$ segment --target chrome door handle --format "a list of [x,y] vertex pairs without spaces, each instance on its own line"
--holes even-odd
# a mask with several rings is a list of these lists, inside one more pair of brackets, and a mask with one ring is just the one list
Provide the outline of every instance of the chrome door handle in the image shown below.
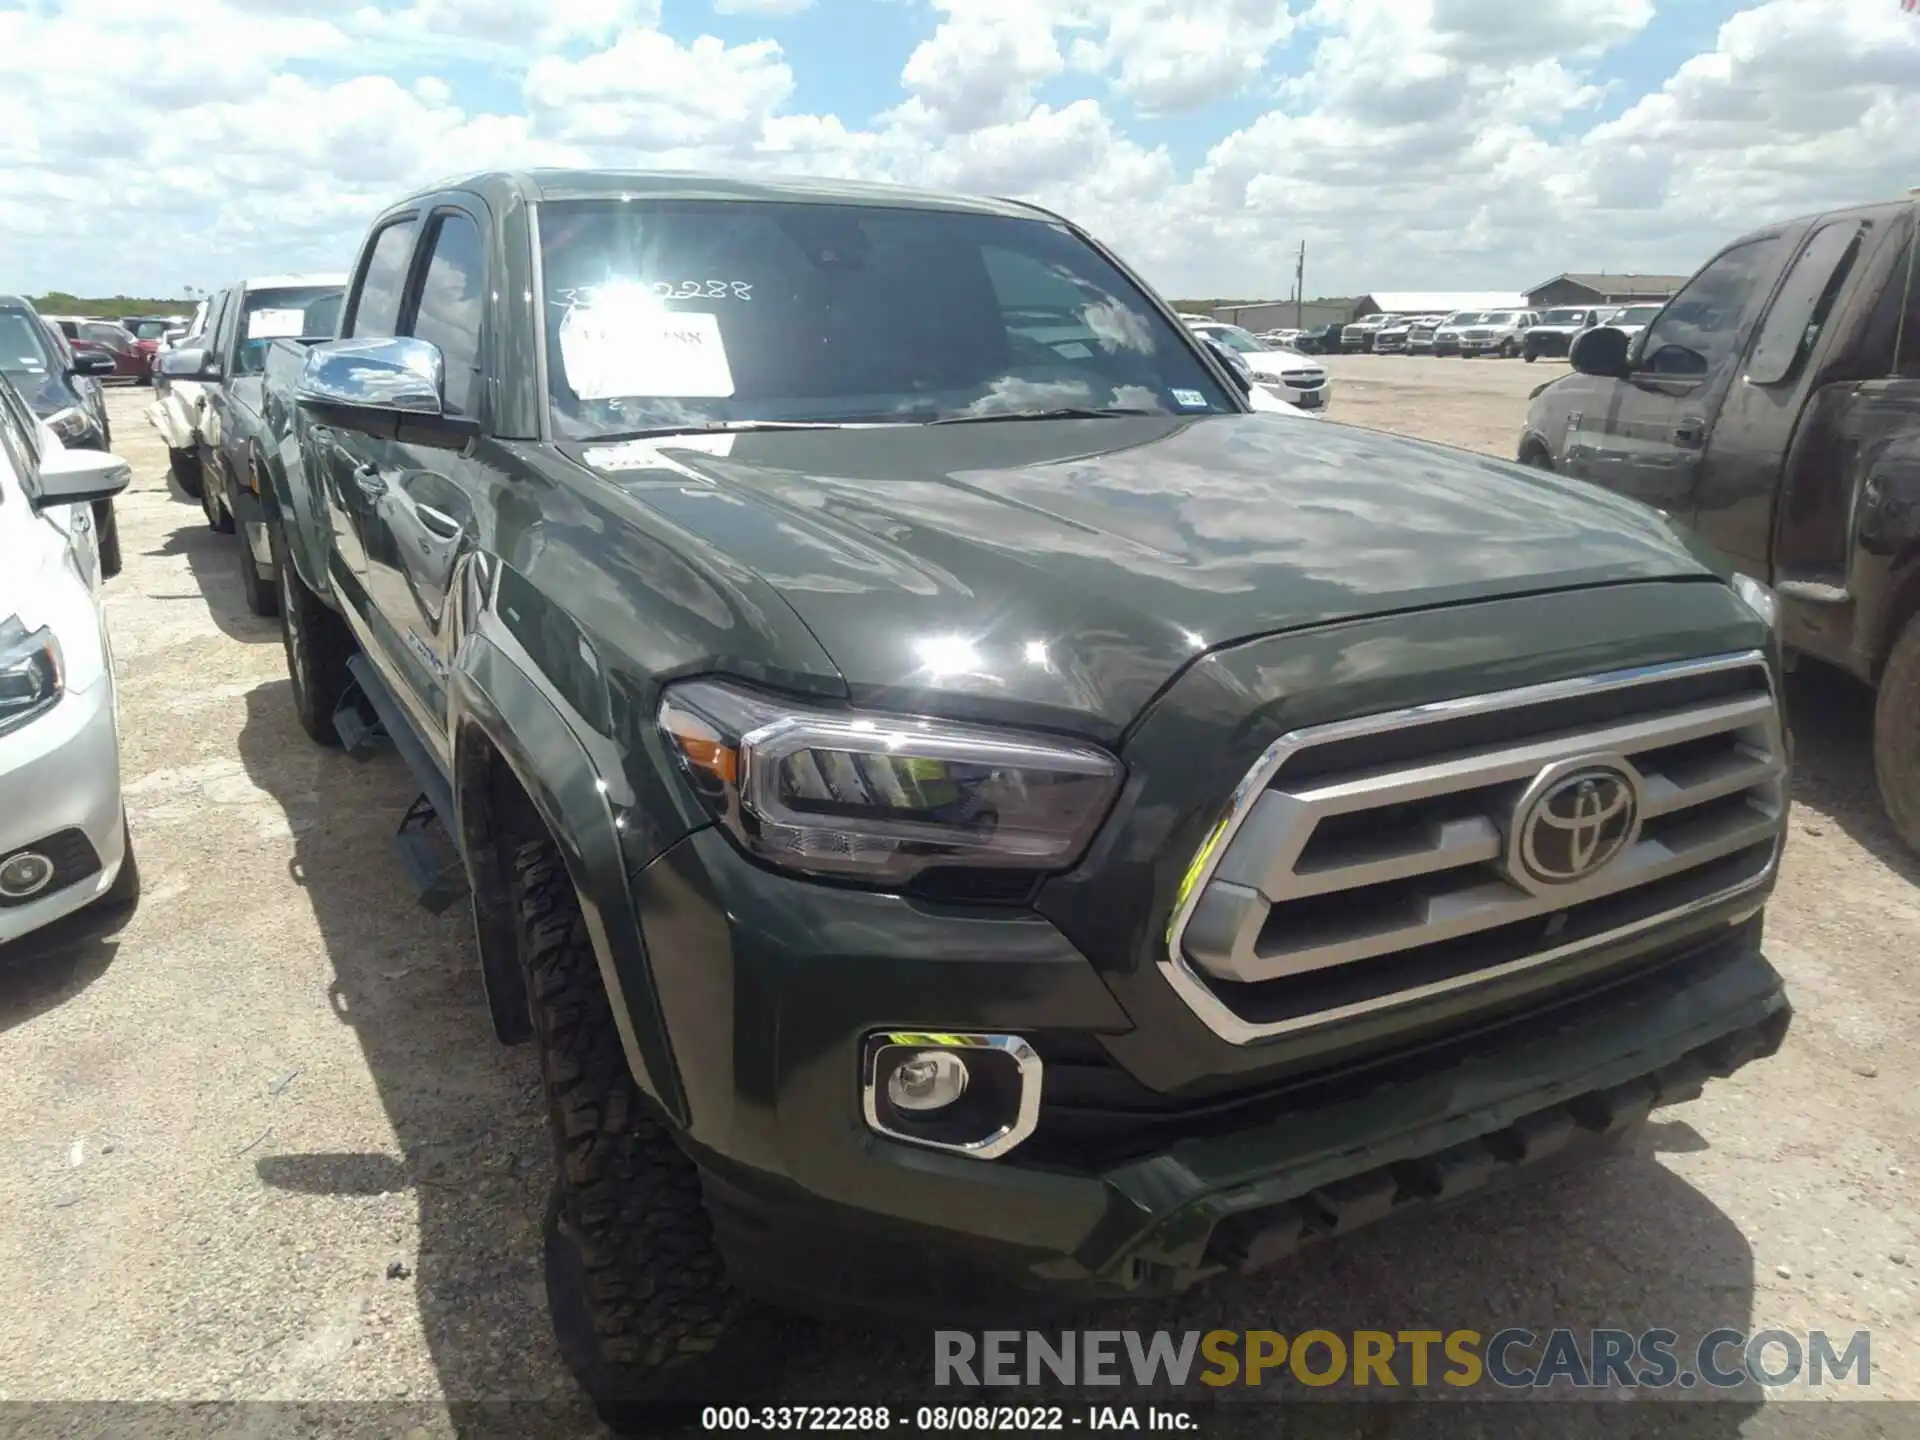
[[384,494],[388,485],[375,466],[365,464],[354,466],[352,473],[353,481],[365,496],[374,497]]

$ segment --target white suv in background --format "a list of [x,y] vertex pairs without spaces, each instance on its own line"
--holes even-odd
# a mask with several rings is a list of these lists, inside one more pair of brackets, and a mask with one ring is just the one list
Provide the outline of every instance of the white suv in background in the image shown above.
[[1321,414],[1330,400],[1331,386],[1324,368],[1312,359],[1291,350],[1269,347],[1243,328],[1216,321],[1190,320],[1188,326],[1197,336],[1237,355],[1251,374],[1257,391],[1306,413]]
[[138,896],[138,878],[121,793],[116,698],[91,503],[115,495],[128,484],[129,469],[117,456],[94,450],[66,450],[54,432],[36,420],[10,382],[0,376],[0,965],[10,960],[13,941],[93,904],[129,907]]
[[[172,379],[161,375],[156,364],[153,376],[155,399],[145,414],[168,447],[171,475],[191,499],[201,499],[203,482],[200,457],[201,425],[204,417],[208,386],[205,382]],[[208,343],[210,300],[200,300],[186,331],[167,348],[187,348]]]
[[1477,320],[1459,330],[1459,348],[1463,358],[1478,355],[1518,356],[1522,350],[1527,332],[1539,321],[1538,313],[1527,310],[1496,310],[1482,313]]

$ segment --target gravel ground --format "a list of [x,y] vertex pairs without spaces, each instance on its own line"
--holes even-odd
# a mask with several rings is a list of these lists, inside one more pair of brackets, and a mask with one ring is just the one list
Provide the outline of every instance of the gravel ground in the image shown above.
[[[531,1055],[490,1041],[464,910],[433,918],[414,906],[387,838],[413,793],[396,759],[357,763],[307,743],[291,712],[276,625],[245,612],[235,539],[216,535],[166,478],[163,449],[142,417],[147,391],[113,394],[114,431],[137,479],[119,505],[127,568],[108,588],[119,672],[127,796],[146,892],[119,935],[76,940],[63,954],[0,971],[0,1070],[10,1097],[0,1173],[0,1400],[388,1400],[419,1408],[380,1411],[382,1433],[449,1427],[448,1402],[553,1400],[559,1429],[587,1429],[548,1333],[538,1255],[547,1158]],[[1920,865],[1899,850],[1872,791],[1866,695],[1841,679],[1802,670],[1792,690],[1800,757],[1791,848],[1770,917],[1769,952],[1790,980],[1799,1016],[1783,1053],[1657,1119],[1638,1151],[1488,1203],[1381,1228],[1254,1279],[1212,1286],[1178,1303],[1103,1317],[1110,1323],[1181,1328],[1669,1327],[1689,1337],[1713,1328],[1872,1331],[1873,1395],[1920,1401],[1920,1060]],[[1509,362],[1335,357],[1335,417],[1508,455],[1528,390],[1562,367]],[[794,1325],[768,1361],[787,1396],[844,1403],[920,1386],[931,1371],[929,1337],[912,1329]],[[1692,1411],[1688,1434],[1773,1433],[1789,1406],[1756,1407],[1757,1394]],[[1819,1433],[1839,1433],[1842,1412],[1826,1406]]]

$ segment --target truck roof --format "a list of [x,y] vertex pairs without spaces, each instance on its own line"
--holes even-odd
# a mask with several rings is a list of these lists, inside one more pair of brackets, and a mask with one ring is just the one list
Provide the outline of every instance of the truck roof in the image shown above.
[[238,283],[241,289],[248,292],[265,289],[290,288],[307,286],[335,285],[344,287],[348,280],[344,273],[297,273],[248,278]]
[[858,204],[1048,219],[1057,218],[1039,207],[1011,200],[967,196],[879,183],[797,176],[730,176],[704,172],[543,168],[516,172],[494,171],[447,179],[411,192],[401,203],[449,190],[467,190],[487,197],[533,201],[608,198],[659,199],[666,198],[830,204]]

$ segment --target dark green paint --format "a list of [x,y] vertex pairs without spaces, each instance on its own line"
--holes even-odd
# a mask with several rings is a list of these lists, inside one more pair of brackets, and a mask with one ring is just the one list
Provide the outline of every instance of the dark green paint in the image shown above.
[[[542,197],[633,193],[938,205],[974,203],[850,186],[544,174],[483,177],[406,201],[388,216],[458,204],[492,237],[477,440],[454,451],[297,422],[301,456],[277,502],[311,563],[451,779],[497,1029],[514,1037],[515,968],[493,808],[504,788],[525,793],[556,839],[580,895],[636,1075],[713,1178],[730,1265],[751,1274],[752,1235],[851,1227],[854,1251],[901,1240],[915,1256],[950,1241],[1024,1284],[1139,1284],[1125,1257],[1138,1252],[1188,1279],[1204,1216],[1313,1159],[1273,1134],[1245,1135],[1109,1178],[1010,1161],[987,1164],[878,1141],[858,1117],[857,1063],[862,1037],[882,1025],[1093,1036],[1135,1080],[1168,1093],[1234,1087],[1383,1048],[1499,1004],[1522,1006],[1544,975],[1278,1044],[1231,1047],[1205,1030],[1154,971],[1174,885],[1232,788],[1265,745],[1286,729],[1439,698],[1768,644],[1763,627],[1653,512],[1576,484],[1441,447],[1293,417],[1065,421],[737,435],[722,456],[668,443],[614,457],[545,442],[530,216]],[[802,697],[1053,729],[1108,744],[1128,766],[1126,789],[1083,863],[1045,885],[1033,907],[940,906],[773,871],[746,857],[710,820],[663,746],[654,721],[663,685],[717,673]],[[1607,1009],[1593,1017],[1589,1047],[1631,1050],[1635,1024]],[[1551,1056],[1476,1071],[1519,1086],[1553,1085]],[[1709,995],[1688,1012],[1698,1027],[1735,1028],[1745,1010]],[[276,346],[268,386],[286,403],[297,375]],[[421,534],[409,506],[454,520],[453,539]],[[376,501],[347,482],[357,464],[386,480]],[[1761,990],[1771,973],[1746,944],[1737,962]],[[1625,945],[1584,962],[1624,966],[1639,952]],[[1429,1137],[1400,1113],[1368,1120]]]

